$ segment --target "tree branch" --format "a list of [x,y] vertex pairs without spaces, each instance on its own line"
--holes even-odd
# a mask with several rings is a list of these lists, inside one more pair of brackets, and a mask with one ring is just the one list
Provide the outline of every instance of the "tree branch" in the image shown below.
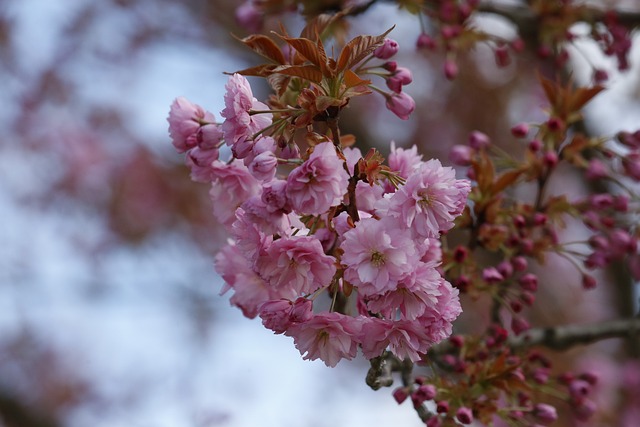
[[595,323],[584,325],[572,325],[548,328],[538,328],[529,330],[521,335],[510,340],[510,343],[513,348],[518,348],[534,346],[542,346],[556,350],[564,350],[576,345],[587,345],[605,339],[612,338],[635,337],[640,335],[640,318],[626,319]]
[[[534,31],[538,25],[538,17],[527,5],[509,5],[493,2],[495,1],[485,1],[480,4],[477,9],[479,12],[495,14],[507,18],[520,28],[520,30],[525,32]],[[640,11],[622,10],[615,10],[617,22],[628,28],[640,27]],[[588,17],[590,21],[602,21],[605,17],[607,11],[602,9],[591,7],[586,7],[584,11],[583,17]]]

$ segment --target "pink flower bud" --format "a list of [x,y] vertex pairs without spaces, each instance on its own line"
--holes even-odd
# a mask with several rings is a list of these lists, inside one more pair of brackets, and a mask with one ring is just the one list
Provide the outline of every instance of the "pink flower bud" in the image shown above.
[[546,123],[548,128],[551,132],[556,132],[564,130],[566,126],[565,125],[564,121],[559,118],[555,117],[551,117]]
[[451,39],[456,37],[459,36],[462,30],[460,26],[458,25],[446,25],[441,28],[441,35],[446,39]]
[[529,150],[535,153],[536,152],[537,152],[541,149],[543,145],[541,141],[536,139],[529,142]]
[[392,394],[397,403],[400,404],[404,402],[407,398],[409,394],[408,395],[408,391],[407,387],[399,387],[394,390]]
[[524,51],[525,47],[525,44],[523,39],[519,38],[517,38],[510,42],[511,47],[514,51],[519,53],[520,52]]
[[388,61],[383,64],[382,63],[382,68],[390,72],[394,72],[397,70],[398,66],[396,61]]
[[539,384],[544,384],[548,382],[549,376],[549,369],[547,368],[536,368],[533,372],[532,377],[535,382]]
[[407,120],[409,116],[415,109],[415,102],[412,97],[404,92],[399,93],[395,93],[387,97],[386,103],[386,107],[400,118],[403,120]]
[[426,427],[441,427],[442,425],[442,421],[440,417],[436,416],[431,416],[426,423]]
[[532,306],[535,301],[535,295],[532,293],[528,291],[523,291],[520,296],[520,298],[523,302],[525,304],[528,306]]
[[609,240],[610,246],[614,253],[619,254],[631,253],[635,253],[637,249],[637,240],[627,232],[621,229],[614,229],[609,235]]
[[497,269],[500,274],[505,278],[508,278],[512,276],[514,271],[513,265],[508,261],[505,260],[498,264]]
[[614,196],[613,204],[613,208],[618,212],[624,213],[628,211],[629,197],[630,196],[624,195],[618,195]]
[[490,143],[490,139],[487,135],[479,131],[472,131],[469,136],[469,145],[470,147],[478,150],[483,149],[489,147]]
[[468,249],[466,247],[458,245],[454,250],[453,253],[453,258],[457,263],[461,263],[465,261],[469,253]]
[[249,170],[253,176],[257,179],[261,181],[270,181],[275,175],[278,161],[274,153],[269,151],[264,151],[266,152],[261,153],[255,157],[249,166]]
[[423,384],[416,389],[412,395],[412,398],[416,397],[416,399],[420,400],[420,404],[426,401],[433,400],[437,394],[437,390],[435,386],[431,384]]
[[449,339],[449,341],[454,347],[459,348],[463,347],[464,343],[464,339],[462,336],[458,335],[452,335]]
[[536,275],[532,273],[527,273],[520,277],[519,281],[518,281],[520,285],[523,289],[527,291],[534,292],[537,290],[538,283],[538,279]]
[[435,49],[436,45],[436,44],[432,37],[431,37],[425,33],[421,33],[418,37],[417,41],[416,42],[416,47],[419,49],[423,49],[423,48],[431,50]]
[[444,64],[444,71],[445,77],[449,80],[453,80],[457,76],[459,71],[456,62],[452,60],[448,59],[447,59]]
[[511,328],[516,335],[519,335],[524,332],[530,329],[530,324],[523,318],[518,316],[514,316],[512,319],[511,324]]
[[584,422],[589,420],[596,411],[596,404],[592,401],[588,399],[584,399],[580,404],[573,406],[574,412],[575,417],[579,420]]
[[381,46],[380,46],[374,50],[373,55],[377,58],[385,60],[390,58],[398,52],[399,48],[398,43],[392,39],[386,38]]
[[502,68],[506,67],[511,63],[511,59],[509,53],[509,52],[506,46],[501,46],[495,49],[495,59],[497,66]]
[[544,153],[543,157],[543,161],[546,166],[550,168],[552,168],[556,166],[559,160],[558,155],[555,151],[548,151]]
[[444,414],[448,413],[449,409],[449,403],[446,401],[439,401],[438,403],[437,401],[436,412],[440,414]]
[[537,212],[533,215],[533,224],[536,226],[541,226],[546,224],[548,219],[547,215],[543,213]]
[[595,69],[593,73],[593,79],[595,83],[600,84],[606,82],[609,78],[609,76],[606,70],[600,69]]
[[529,125],[525,123],[521,123],[511,128],[511,131],[512,135],[518,138],[525,138],[529,131]]
[[519,313],[521,312],[523,308],[523,304],[519,301],[518,300],[514,300],[509,303],[509,304],[511,308],[514,313]]
[[574,401],[579,402],[583,400],[589,394],[591,390],[591,385],[587,382],[581,379],[577,379],[572,381],[569,385],[569,393],[571,397]]
[[457,410],[456,414],[456,418],[461,424],[466,425],[471,424],[473,421],[473,415],[472,410],[466,407],[461,407]]
[[494,284],[500,282],[504,280],[504,278],[500,272],[494,267],[486,267],[482,272],[482,279],[491,284]]
[[393,76],[389,77],[386,81],[387,86],[394,92],[399,93],[402,91],[402,86],[412,83],[412,75],[411,71],[407,68],[403,67],[397,67],[396,71],[394,72]]
[[595,180],[604,178],[608,176],[609,172],[608,168],[605,163],[597,159],[592,159],[589,164],[586,170],[586,174],[587,179],[591,180]]
[[587,371],[589,372],[585,372],[580,375],[580,379],[581,379],[587,382],[591,385],[593,386],[593,385],[597,384],[599,378],[598,374],[594,373],[595,372]]
[[523,271],[527,269],[528,265],[527,259],[521,256],[517,256],[513,258],[512,257],[511,262],[515,271]]
[[640,153],[636,152],[630,153],[622,159],[623,167],[626,175],[627,175],[635,180],[640,181]]
[[249,32],[252,33],[257,33],[262,29],[264,18],[263,14],[257,9],[253,1],[249,0],[244,3],[237,8],[235,13],[235,17],[238,24]]
[[558,416],[557,415],[556,408],[550,405],[542,403],[538,403],[540,404],[536,404],[533,410],[533,414],[536,419],[544,425],[549,425],[557,420]]
[[458,144],[452,147],[449,153],[449,158],[454,165],[461,166],[470,166],[473,152],[471,148],[467,146]]

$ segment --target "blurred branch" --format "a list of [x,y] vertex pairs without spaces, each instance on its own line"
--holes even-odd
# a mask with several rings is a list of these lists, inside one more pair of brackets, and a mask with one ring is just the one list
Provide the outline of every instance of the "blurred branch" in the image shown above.
[[34,410],[8,390],[0,386],[0,422],[3,426],[10,427],[62,427],[61,424],[50,416]]
[[[538,25],[538,18],[528,5],[512,5],[497,3],[493,1],[485,1],[480,3],[477,10],[484,13],[489,13],[499,15],[510,20],[519,27],[521,31],[534,31]],[[640,11],[620,10],[615,10],[617,22],[626,27],[631,28],[640,27]],[[587,7],[583,16],[588,17],[594,21],[602,21],[605,17],[608,11],[592,7]]]
[[584,325],[572,325],[557,327],[532,329],[515,338],[510,341],[512,347],[519,348],[539,345],[556,350],[564,350],[576,345],[584,345],[596,342],[604,339],[613,338],[635,337],[640,335],[640,318],[627,319],[596,323]]

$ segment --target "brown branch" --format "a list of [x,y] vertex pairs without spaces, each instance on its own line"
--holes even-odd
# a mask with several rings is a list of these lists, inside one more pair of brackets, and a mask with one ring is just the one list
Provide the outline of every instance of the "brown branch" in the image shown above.
[[51,415],[33,408],[9,390],[0,386],[0,425],[8,427],[61,427],[61,424]]
[[[534,31],[538,24],[538,18],[528,5],[509,5],[493,2],[495,1],[485,1],[478,6],[477,11],[480,12],[494,14],[507,18],[519,27],[521,31],[527,32]],[[640,27],[640,11],[622,10],[615,10],[617,22],[628,28],[633,28]],[[603,21],[608,11],[599,8],[585,7],[582,21]]]
[[570,325],[558,327],[532,329],[509,341],[512,347],[517,348],[536,346],[542,346],[556,350],[564,350],[576,345],[587,345],[602,340],[612,338],[636,337],[640,335],[640,318],[626,319],[595,323],[584,325]]

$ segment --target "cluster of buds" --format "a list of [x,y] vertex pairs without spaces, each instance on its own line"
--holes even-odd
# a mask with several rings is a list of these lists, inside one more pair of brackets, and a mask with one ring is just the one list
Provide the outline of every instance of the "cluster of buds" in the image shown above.
[[[468,181],[456,179],[453,169],[442,166],[438,160],[423,161],[416,149],[406,150],[392,146],[388,164],[374,149],[364,156],[358,148],[343,147],[327,136],[319,138],[304,151],[279,146],[267,133],[273,123],[268,107],[255,99],[247,80],[235,73],[226,85],[224,122],[218,127],[203,118],[214,119],[211,114],[181,98],[173,103],[169,116],[170,132],[180,152],[188,146],[181,142],[196,139],[210,125],[216,129],[216,155],[205,165],[189,162],[198,181],[209,180],[216,219],[226,226],[233,239],[216,257],[216,268],[226,282],[224,292],[233,288],[231,303],[239,307],[247,317],[260,316],[265,327],[292,337],[297,348],[308,359],[322,359],[329,367],[356,356],[358,347],[368,359],[377,358],[387,349],[401,359],[420,360],[430,347],[450,335],[452,322],[461,312],[457,291],[442,276],[439,270],[441,262],[440,235],[453,227],[453,221],[464,209],[470,186]],[[224,163],[216,157],[221,140],[230,147],[232,158]],[[329,303],[315,303],[321,294],[327,294]]]

